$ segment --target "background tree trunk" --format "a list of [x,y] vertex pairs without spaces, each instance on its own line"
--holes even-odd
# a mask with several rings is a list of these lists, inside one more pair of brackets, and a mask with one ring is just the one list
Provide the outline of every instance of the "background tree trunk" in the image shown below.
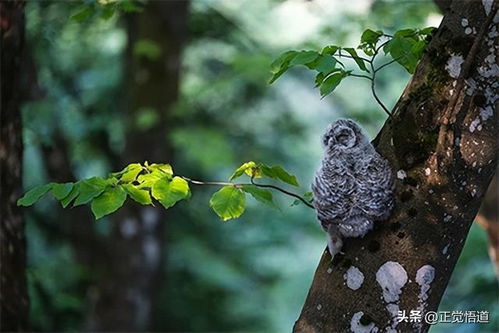
[[[323,255],[301,314],[293,329],[297,332],[320,332],[392,330],[404,331],[428,331],[428,323],[397,323],[395,319],[399,310],[419,310],[424,314],[437,309],[474,218],[497,166],[497,133],[498,67],[496,59],[498,36],[497,2],[454,1],[433,38],[418,67],[414,76],[395,107],[393,117],[387,121],[374,142],[379,152],[389,160],[397,177],[396,208],[389,220],[381,223],[364,238],[346,240],[343,250],[346,254],[336,256],[333,261],[327,251]],[[360,288],[356,289],[354,284],[362,281]]]
[[[127,118],[128,124],[127,143],[119,169],[130,162],[142,162],[146,160],[156,163],[165,163],[172,162],[172,150],[167,138],[167,134],[172,125],[171,121],[170,110],[178,96],[181,50],[186,33],[188,1],[152,1],[147,3],[143,12],[128,17],[129,46],[127,54],[126,89],[129,101]],[[88,330],[134,331],[150,329],[156,300],[162,283],[162,265],[164,261],[164,240],[167,214],[160,208],[144,207],[130,202],[112,218],[112,231],[105,248],[106,266],[101,268],[99,284],[93,294],[94,306],[87,325]],[[146,129],[137,125],[137,119],[144,114],[154,115],[155,120]]]
[[22,128],[20,104],[21,93],[20,76],[24,43],[24,1],[2,1],[0,5],[1,65],[1,107],[0,174],[1,179],[0,216],[0,249],[1,253],[0,264],[1,277],[0,298],[0,330],[5,331],[19,331],[28,329],[28,311],[29,307],[26,286],[26,278],[25,274],[26,262],[24,224],[22,213],[16,203],[22,192]]

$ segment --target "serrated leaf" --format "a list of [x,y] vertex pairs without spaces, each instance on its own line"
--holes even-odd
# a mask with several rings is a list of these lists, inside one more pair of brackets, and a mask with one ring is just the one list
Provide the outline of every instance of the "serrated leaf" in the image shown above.
[[189,197],[190,193],[189,186],[186,180],[182,178],[178,177],[174,177],[171,181],[165,178],[158,180],[152,187],[152,196],[157,200],[167,209],[171,207],[176,203],[181,200]]
[[24,195],[24,196],[17,200],[17,205],[20,206],[30,206],[36,202],[42,197],[52,188],[53,184],[49,183],[50,184],[46,184],[38,186],[33,188]]
[[365,64],[363,59],[360,58],[354,48],[345,48],[342,50],[344,50],[351,55],[358,66],[362,71],[369,72]]
[[79,192],[79,182],[77,183],[75,183],[71,191],[64,199],[60,200],[60,202],[63,208],[65,208],[78,196]]
[[340,73],[334,73],[326,78],[322,83],[320,86],[320,93],[322,97],[323,97],[331,93],[340,83],[345,76],[346,75],[342,72],[338,72]]
[[131,198],[135,201],[143,205],[148,205],[152,204],[152,200],[149,191],[140,189],[136,186],[131,184],[123,184],[122,186]]
[[138,175],[142,170],[142,166],[138,163],[134,163],[127,166],[124,171],[125,171],[122,175],[120,179],[120,181],[128,183],[135,181]]
[[152,172],[158,170],[168,175],[172,176],[173,174],[173,170],[170,164],[159,164],[153,163],[155,164],[148,165],[147,168]]
[[158,169],[156,169],[149,173],[141,174],[137,177],[137,181],[139,182],[138,188],[141,189],[148,187],[148,188],[152,188],[156,182],[162,179],[165,179],[169,181],[171,180],[172,176]]
[[284,182],[294,186],[299,186],[298,182],[295,176],[289,173],[280,166],[274,166],[270,167],[266,165],[261,165],[261,169],[263,174],[268,177],[271,178],[283,181]]
[[97,197],[93,199],[91,205],[91,209],[96,219],[99,219],[104,216],[114,212],[122,206],[126,200],[127,194],[125,190],[120,186],[116,186],[114,187],[109,187]]
[[94,178],[87,179],[79,182],[79,193],[75,201],[73,206],[77,206],[85,204],[89,202],[96,197],[103,193],[106,188],[109,184],[109,182],[102,178],[98,177],[92,177]]
[[232,180],[239,177],[245,173],[250,177],[255,178],[260,178],[261,176],[261,172],[260,168],[255,162],[251,161],[250,161],[243,164],[237,169],[234,172],[230,177],[229,180]]
[[210,206],[220,218],[224,221],[240,217],[244,213],[245,207],[245,195],[242,190],[233,186],[223,186],[220,190],[213,194],[209,202]]
[[290,66],[299,65],[305,65],[315,60],[319,55],[319,53],[315,51],[300,51],[290,62]]
[[66,183],[62,183],[60,184],[58,183],[54,183],[52,187],[51,192],[55,199],[59,200],[59,201],[67,197],[73,189],[74,183],[70,182]]
[[258,186],[252,185],[244,185],[242,188],[243,191],[250,194],[250,195],[258,201],[270,206],[271,207],[279,210],[279,208],[275,203],[273,199],[273,196],[271,192],[267,190],[256,187]]

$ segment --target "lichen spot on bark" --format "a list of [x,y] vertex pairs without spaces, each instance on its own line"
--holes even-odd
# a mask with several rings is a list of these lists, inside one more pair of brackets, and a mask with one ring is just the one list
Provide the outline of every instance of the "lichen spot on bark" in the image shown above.
[[346,282],[346,284],[350,289],[355,290],[359,289],[362,285],[364,280],[364,276],[362,272],[356,267],[355,266],[351,266],[344,275],[344,278]]
[[462,55],[451,54],[450,58],[449,58],[445,67],[450,77],[457,79],[459,76],[461,71],[461,67],[464,61],[464,59]]
[[362,318],[364,314],[362,311],[355,313],[352,317],[350,325],[350,328],[353,333],[374,333],[379,332],[379,329],[376,327],[374,322],[368,323],[370,324],[365,325],[361,322],[361,318]]

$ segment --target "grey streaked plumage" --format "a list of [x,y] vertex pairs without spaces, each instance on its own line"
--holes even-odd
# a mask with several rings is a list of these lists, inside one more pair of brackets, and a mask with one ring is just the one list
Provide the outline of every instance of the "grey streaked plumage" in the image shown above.
[[373,226],[374,222],[388,218],[394,206],[393,193],[394,184],[393,175],[389,163],[376,152],[358,124],[351,120],[341,119],[329,125],[323,137],[323,143],[325,151],[321,166],[316,173],[312,186],[314,197],[314,205],[316,209],[318,218],[323,228],[328,234],[328,246],[332,257],[341,250],[343,238],[364,236]]

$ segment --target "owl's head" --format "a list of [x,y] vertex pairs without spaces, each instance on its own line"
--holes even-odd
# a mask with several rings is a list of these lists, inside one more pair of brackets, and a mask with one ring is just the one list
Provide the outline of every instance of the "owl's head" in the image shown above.
[[339,119],[328,126],[328,127],[323,137],[323,144],[325,148],[329,150],[332,149],[348,149],[353,148],[359,145],[364,143],[367,139],[363,134],[361,129],[354,121],[346,119]]

